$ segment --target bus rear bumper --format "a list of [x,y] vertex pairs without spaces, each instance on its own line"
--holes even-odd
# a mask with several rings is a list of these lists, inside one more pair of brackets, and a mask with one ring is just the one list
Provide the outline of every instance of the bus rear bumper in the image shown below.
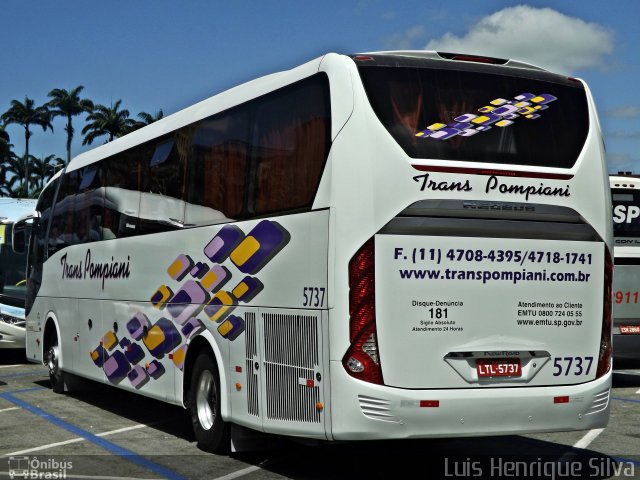
[[604,427],[608,424],[610,405],[611,372],[598,380],[578,385],[560,387],[540,387],[442,390],[409,390],[371,384],[354,379],[345,372],[340,362],[331,362],[332,394],[332,435],[335,440],[370,440],[504,435],[561,431],[584,430]]

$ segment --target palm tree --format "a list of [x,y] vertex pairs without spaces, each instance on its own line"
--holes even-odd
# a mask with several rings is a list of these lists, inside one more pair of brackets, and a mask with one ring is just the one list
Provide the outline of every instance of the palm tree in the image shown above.
[[151,124],[165,117],[161,108],[154,116],[146,112],[139,112],[138,117],[142,120],[135,123],[140,124],[140,128]]
[[0,196],[5,197],[11,197],[12,195],[12,191],[10,187],[8,182],[3,178],[0,182]]
[[164,116],[163,112],[161,109],[154,115],[150,114],[146,112],[141,112],[137,115],[140,120],[135,120],[129,129],[130,130],[126,133],[130,133],[153,123],[163,118]]
[[0,125],[0,144],[4,144],[8,145],[10,141],[10,137],[8,133],[9,132],[6,132],[3,125]]
[[51,117],[61,116],[66,117],[67,123],[65,129],[67,136],[67,141],[66,146],[67,156],[66,163],[69,164],[71,157],[71,146],[74,134],[74,129],[72,125],[72,118],[83,113],[92,111],[94,106],[92,101],[88,99],[80,99],[79,94],[85,88],[82,86],[78,86],[69,91],[62,89],[55,89],[49,92],[48,96],[53,99],[46,104],[50,109]]
[[107,134],[109,137],[107,141],[112,141],[114,138],[122,136],[129,132],[131,127],[136,122],[129,117],[129,111],[125,109],[119,110],[121,103],[120,99],[111,107],[107,107],[99,104],[94,106],[93,110],[87,117],[88,124],[82,130],[82,134],[86,136],[83,141],[83,145],[91,144],[96,138]]
[[0,195],[7,196],[10,194],[10,190],[7,178],[8,168],[8,163],[11,158],[16,156],[11,149],[10,138],[9,133],[5,131],[3,126],[0,125]]
[[52,154],[42,158],[38,158],[32,157],[32,166],[33,178],[36,182],[36,187],[41,191],[44,186],[55,173],[56,169],[65,165],[64,160]]
[[3,121],[5,126],[9,124],[17,124],[23,126],[25,131],[24,180],[25,183],[23,191],[28,193],[29,189],[28,183],[29,179],[28,170],[29,148],[29,140],[32,133],[28,128],[32,125],[37,125],[41,126],[44,132],[49,127],[53,133],[53,127],[50,120],[50,114],[46,106],[35,107],[34,99],[25,98],[24,104],[17,100],[12,100],[10,108],[0,117]]
[[24,198],[23,191],[23,185],[20,178],[16,176],[14,176],[4,182],[2,188],[5,193],[6,191],[6,196],[13,198]]
[[8,191],[9,196],[16,198],[23,198],[27,196],[25,188],[26,186],[24,182],[25,176],[25,162],[12,152],[5,158],[3,163],[4,179],[3,184]]
[[0,163],[4,163],[6,157],[7,157],[12,153],[11,150],[12,145],[10,142],[10,138],[9,133],[5,131],[3,126],[0,124]]

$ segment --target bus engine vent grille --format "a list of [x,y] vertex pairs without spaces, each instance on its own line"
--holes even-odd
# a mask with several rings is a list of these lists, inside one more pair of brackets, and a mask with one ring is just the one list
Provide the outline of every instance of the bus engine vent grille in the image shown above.
[[265,361],[275,363],[312,369],[318,365],[318,350],[317,317],[313,316],[277,314],[263,314],[265,345]]
[[359,395],[358,398],[359,403],[362,413],[367,417],[376,420],[398,423],[401,421],[392,413],[391,402],[387,400],[363,395]]
[[255,313],[246,313],[245,316],[246,345],[245,343],[246,355],[246,365],[245,365],[247,389],[247,410],[250,415],[259,416],[259,402],[258,398],[259,386],[258,376],[254,370],[254,364],[257,356],[256,331],[256,317]]
[[589,415],[598,413],[604,410],[608,407],[610,398],[610,391],[608,388],[607,390],[593,396],[593,400],[591,405],[589,409],[584,415]]
[[263,314],[264,330],[264,378],[266,394],[266,417],[274,420],[293,421],[309,423],[321,423],[321,412],[317,407],[321,397],[320,384],[316,380],[319,362],[318,329],[318,317],[305,315]]
[[319,385],[308,386],[306,383],[308,379],[312,379],[314,372],[310,370],[288,366],[265,363],[265,374],[267,405],[267,418],[275,420],[295,421],[309,423],[320,423],[320,412],[316,407],[319,397]]

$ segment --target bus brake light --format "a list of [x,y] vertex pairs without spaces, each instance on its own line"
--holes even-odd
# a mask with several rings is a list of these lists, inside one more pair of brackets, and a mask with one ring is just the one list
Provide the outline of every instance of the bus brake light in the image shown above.
[[350,325],[350,346],[343,358],[343,366],[350,375],[361,380],[382,385],[383,381],[378,350],[375,317],[375,252],[374,239],[371,238],[358,250],[349,263],[349,303]]
[[609,371],[611,365],[612,345],[612,291],[613,269],[613,262],[609,250],[605,244],[604,290],[603,311],[600,346],[596,376],[597,379],[603,376]]

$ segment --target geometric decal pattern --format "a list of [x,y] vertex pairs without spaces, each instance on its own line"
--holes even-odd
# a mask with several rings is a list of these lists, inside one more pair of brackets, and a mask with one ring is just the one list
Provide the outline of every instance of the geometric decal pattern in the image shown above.
[[437,140],[447,140],[456,136],[469,137],[489,130],[493,127],[503,128],[511,126],[519,118],[534,120],[540,117],[541,112],[547,109],[549,103],[558,99],[554,96],[549,94],[536,95],[531,93],[522,93],[510,99],[498,98],[493,100],[487,105],[478,109],[476,113],[466,113],[455,117],[453,122],[447,124],[435,123],[415,134],[416,137]]
[[[175,368],[183,369],[188,339],[206,329],[206,323],[213,322],[219,335],[229,341],[235,340],[245,329],[244,319],[232,313],[239,304],[248,304],[264,289],[263,283],[255,276],[289,243],[290,233],[275,221],[263,220],[245,235],[238,226],[231,224],[223,226],[203,248],[203,259],[194,259],[182,252],[167,267],[167,278],[150,297],[150,302],[163,316],[153,323],[143,312],[138,312],[128,320],[124,337],[119,338],[114,330],[106,332],[99,344],[89,355],[96,367],[102,368],[109,382],[116,384],[127,378],[134,388],[140,389],[151,380],[160,378],[166,371],[161,361],[167,356]],[[233,271],[241,272],[234,279]]]

